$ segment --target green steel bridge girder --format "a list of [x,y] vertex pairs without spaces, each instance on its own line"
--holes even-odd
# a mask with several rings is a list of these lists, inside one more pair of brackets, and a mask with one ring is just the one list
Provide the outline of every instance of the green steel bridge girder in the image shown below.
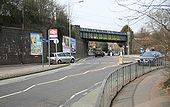
[[127,42],[128,38],[127,37],[127,33],[125,32],[119,32],[104,30],[93,29],[85,28],[80,28],[80,36],[82,39],[86,39],[90,41],[96,41],[111,42],[119,42],[117,43],[122,42]]

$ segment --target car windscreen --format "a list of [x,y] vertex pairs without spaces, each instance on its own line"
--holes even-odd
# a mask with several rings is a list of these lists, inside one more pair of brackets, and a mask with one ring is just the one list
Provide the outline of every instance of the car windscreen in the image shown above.
[[71,56],[70,53],[65,53],[64,52],[65,56]]
[[151,52],[146,52],[141,56],[144,57],[155,57],[153,53]]
[[54,57],[54,54],[50,54],[50,57]]
[[159,52],[155,52],[155,55],[158,57],[163,57],[163,55]]
[[154,51],[148,51],[150,52],[146,52],[141,56],[144,57],[162,57],[163,56],[160,52]]
[[60,58],[61,57],[65,56],[64,53],[59,53],[57,54]]

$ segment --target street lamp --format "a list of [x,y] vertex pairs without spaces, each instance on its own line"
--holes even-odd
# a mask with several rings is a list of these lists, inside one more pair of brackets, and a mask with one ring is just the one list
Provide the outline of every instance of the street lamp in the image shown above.
[[128,55],[130,55],[130,35],[129,22],[129,18],[128,21],[128,29],[127,33],[128,39]]
[[[69,41],[70,51],[70,56],[71,54],[71,47],[72,49],[71,44],[71,9],[70,0],[68,3],[68,16],[69,14],[68,19],[69,28],[68,31],[69,29],[68,33],[69,31],[69,35],[70,43]],[[74,3],[81,3],[85,1],[81,0],[77,2]],[[72,6],[73,6],[73,5],[72,4]]]
[[127,52],[128,50],[128,55],[130,55],[130,35],[131,35],[130,31],[129,22],[131,19],[127,19],[117,18],[120,20],[126,20],[128,22],[127,27],[128,27],[127,30],[127,43],[128,49]]

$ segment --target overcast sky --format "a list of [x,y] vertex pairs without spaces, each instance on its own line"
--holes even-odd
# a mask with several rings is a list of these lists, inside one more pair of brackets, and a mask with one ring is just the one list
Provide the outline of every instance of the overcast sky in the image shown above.
[[[142,15],[140,14],[135,11],[130,10],[119,5],[115,1],[115,0],[84,0],[84,2],[80,3],[77,2],[80,0],[60,0],[59,3],[67,5],[69,1],[70,1],[72,17],[71,16],[72,24],[76,25],[80,25],[82,27],[89,28],[106,30],[119,31],[121,30],[123,26],[129,23],[129,25],[135,33],[141,29],[141,27],[146,26],[149,19],[143,16],[139,18],[138,16]],[[144,9],[139,8],[140,6],[139,7],[140,4],[144,5],[148,5],[150,3],[154,4],[158,4],[164,1],[165,0],[155,0],[152,2],[154,0],[117,0],[120,4],[123,4],[128,5],[131,9],[144,10]],[[129,20],[136,18],[137,18],[137,20]]]

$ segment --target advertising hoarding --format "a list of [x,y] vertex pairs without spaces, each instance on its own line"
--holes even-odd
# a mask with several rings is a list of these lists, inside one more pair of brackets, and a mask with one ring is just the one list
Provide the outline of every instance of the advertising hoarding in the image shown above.
[[63,36],[62,47],[63,45],[63,52],[70,52],[70,41],[69,37],[65,36]]
[[76,39],[72,38],[71,39],[71,51],[72,53],[76,53]]
[[42,34],[38,33],[30,33],[31,43],[31,55],[42,55],[42,41],[41,43]]
[[[63,45],[63,52],[70,52],[70,49],[71,51],[71,53],[76,53],[76,39],[65,36],[63,36],[62,47]],[[70,48],[71,46],[71,49]]]

